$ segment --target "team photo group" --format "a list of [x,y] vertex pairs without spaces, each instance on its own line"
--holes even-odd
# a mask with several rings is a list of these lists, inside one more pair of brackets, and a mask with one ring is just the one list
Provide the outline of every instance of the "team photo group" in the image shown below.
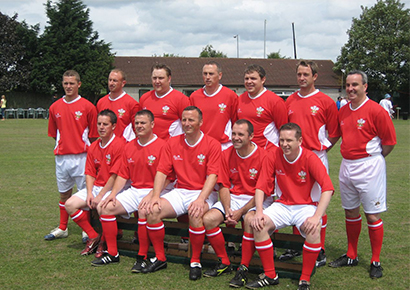
[[[83,230],[84,247],[80,255],[96,255],[91,266],[107,266],[121,262],[116,241],[121,232],[117,225],[117,216],[137,217],[138,229],[135,234],[139,244],[136,260],[131,269],[132,273],[150,273],[166,269],[168,265],[164,245],[165,229],[163,220],[187,215],[189,219],[189,238],[191,249],[189,272],[190,281],[233,273],[228,286],[254,289],[279,284],[279,277],[275,269],[272,233],[290,225],[295,233],[305,238],[302,253],[288,248],[278,259],[286,261],[302,254],[303,264],[298,289],[309,289],[314,268],[326,265],[333,268],[358,266],[358,242],[362,226],[361,205],[367,223],[372,257],[368,262],[370,279],[382,278],[383,272],[380,259],[384,233],[381,213],[386,211],[386,157],[396,145],[395,127],[387,111],[367,96],[368,76],[360,70],[347,72],[345,82],[347,104],[338,110],[335,100],[317,89],[314,83],[320,75],[316,62],[301,60],[294,69],[299,89],[285,100],[264,87],[267,76],[264,68],[258,65],[249,65],[243,73],[245,92],[239,96],[221,83],[223,69],[216,61],[208,61],[202,68],[203,86],[188,97],[171,86],[171,68],[164,64],[155,64],[151,70],[152,90],[146,93],[137,101],[125,92],[126,73],[119,69],[112,70],[108,77],[109,94],[100,99],[96,106],[79,95],[81,80],[77,71],[69,70],[61,76],[65,95],[53,103],[49,110],[48,136],[55,138],[55,158],[60,218],[59,225],[43,238],[48,241],[67,237],[69,217]],[[347,252],[332,262],[327,262],[325,242],[327,222],[326,210],[334,193],[335,182],[339,182],[341,201],[345,214]],[[228,255],[221,224],[234,227],[242,223],[241,264],[234,268]],[[339,140],[342,159],[338,181],[330,179],[327,153]],[[201,252],[205,241],[209,242],[219,259],[213,269],[202,269]],[[248,280],[249,266],[256,251],[259,255],[264,271],[254,281]],[[90,209],[98,211],[102,231],[98,233],[90,223]],[[147,258],[150,245],[155,250],[155,257]]]

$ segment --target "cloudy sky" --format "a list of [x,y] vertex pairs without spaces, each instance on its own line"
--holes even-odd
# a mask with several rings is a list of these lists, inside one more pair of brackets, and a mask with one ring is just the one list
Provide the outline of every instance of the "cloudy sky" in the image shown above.
[[[362,11],[361,5],[371,7],[378,1],[374,0],[310,0],[292,0],[288,1],[280,0],[170,0],[166,1],[146,0],[135,1],[117,0],[83,0],[90,10],[90,17],[94,24],[93,29],[97,31],[101,39],[112,44],[112,50],[119,56],[151,56],[166,53],[189,57],[198,57],[203,48],[209,44],[229,57],[237,57],[237,40],[233,35],[239,35],[239,57],[264,58],[264,24],[266,19],[266,53],[280,51],[280,55],[294,58],[293,46],[292,23],[295,27],[297,57],[309,59],[329,59],[335,62],[341,48],[347,41],[347,31],[351,26],[353,17],[359,17]],[[0,0],[0,12],[11,16],[18,12],[18,21],[24,20],[31,25],[39,23],[43,30],[47,23],[44,4],[47,0]],[[410,0],[400,0],[406,4],[405,8],[410,8]]]

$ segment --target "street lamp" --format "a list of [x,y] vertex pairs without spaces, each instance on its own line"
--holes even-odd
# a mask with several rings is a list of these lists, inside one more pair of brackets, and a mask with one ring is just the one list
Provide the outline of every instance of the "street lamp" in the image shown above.
[[237,58],[239,58],[239,34],[232,36],[237,39]]

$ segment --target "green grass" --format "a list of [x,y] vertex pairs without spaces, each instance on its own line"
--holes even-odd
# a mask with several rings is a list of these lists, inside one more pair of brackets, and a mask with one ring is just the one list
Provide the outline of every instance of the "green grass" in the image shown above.
[[[189,281],[187,265],[169,263],[167,270],[147,275],[131,274],[130,270],[134,260],[127,257],[121,257],[121,264],[97,268],[89,266],[94,257],[82,257],[78,254],[82,249],[80,228],[70,220],[69,225],[70,236],[66,239],[47,242],[42,237],[58,224],[58,195],[55,181],[53,148],[55,141],[47,136],[47,120],[33,120],[8,120],[0,123],[0,250],[1,257],[0,268],[0,289],[39,289],[43,288],[70,289],[176,289],[208,289],[227,288],[232,275],[223,276],[215,279],[202,279],[198,281]],[[327,267],[319,268],[312,279],[313,289],[409,289],[410,244],[409,225],[410,219],[409,196],[409,143],[410,121],[394,120],[399,143],[387,158],[388,192],[388,211],[382,215],[385,231],[385,236],[381,258],[385,276],[377,281],[367,277],[371,254],[367,228],[364,221],[359,242],[359,266],[352,268],[334,269]],[[343,215],[338,188],[338,170],[341,158],[337,144],[329,155],[331,177],[337,190],[328,209],[327,254],[328,260],[333,260],[346,251],[346,240]],[[297,280],[281,279],[280,284],[274,289],[296,289]]]

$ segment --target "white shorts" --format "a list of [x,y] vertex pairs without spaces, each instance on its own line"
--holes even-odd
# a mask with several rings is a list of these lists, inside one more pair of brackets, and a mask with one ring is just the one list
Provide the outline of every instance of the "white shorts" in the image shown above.
[[[86,202],[87,198],[87,189],[85,188],[83,188],[73,195],[79,198],[85,202]],[[93,186],[92,193],[95,198],[98,194],[99,194],[103,187],[97,186]],[[112,191],[108,191],[103,197],[102,200],[104,200],[111,192]],[[88,207],[84,207],[83,210],[89,210],[89,208]]]
[[[231,194],[231,204],[230,206],[233,211],[237,210],[245,206],[253,197],[253,196],[243,194],[238,196],[239,195],[235,195]],[[213,209],[218,209],[225,217],[225,210],[221,202],[219,201],[212,206]],[[274,197],[270,196],[268,198],[264,200],[263,204],[263,208],[265,208],[269,206],[273,202],[273,198]],[[253,207],[249,211],[255,210],[257,208]],[[241,217],[244,218],[245,214]]]
[[120,193],[116,196],[117,202],[118,200],[127,212],[129,217],[133,212],[138,211],[138,207],[141,201],[152,189],[153,188],[148,188],[138,189],[134,187],[131,187]]
[[81,153],[83,154],[59,155],[55,155],[56,170],[57,186],[60,193],[64,193],[73,188],[76,183],[78,191],[85,188],[85,169],[86,159],[87,153]]
[[[303,237],[306,238],[305,233],[301,229],[301,227],[307,218],[312,217],[316,211],[317,206],[311,205],[285,205],[279,202],[274,202],[272,205],[265,209],[264,209],[263,213],[271,219],[275,226],[275,230],[283,228],[289,226],[296,226]],[[272,232],[269,232],[270,236],[273,232],[273,229]]]
[[[178,217],[188,212],[188,207],[192,202],[196,200],[201,192],[201,190],[191,190],[179,188],[174,188],[173,190],[163,195],[162,198],[166,199],[170,203]],[[210,208],[216,203],[218,199],[217,192],[213,191],[206,200],[209,208]]]
[[357,160],[349,160],[343,159],[341,165],[339,173],[339,179],[342,207],[345,209],[354,209],[358,207],[362,204],[364,212],[370,214],[380,213],[387,210],[386,201],[386,166],[384,157],[381,154]]

